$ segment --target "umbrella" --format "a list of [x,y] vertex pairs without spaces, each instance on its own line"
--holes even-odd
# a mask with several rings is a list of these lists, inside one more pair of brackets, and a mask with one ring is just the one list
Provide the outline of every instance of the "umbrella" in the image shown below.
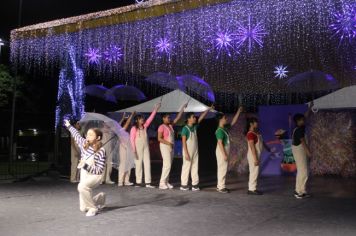
[[141,101],[146,99],[145,95],[142,91],[137,88],[133,86],[123,85],[117,85],[109,89],[105,94],[105,96],[107,100],[112,102],[123,101]]
[[93,121],[101,123],[101,126],[97,124],[96,127],[101,129],[103,133],[102,144],[103,142],[106,153],[106,156],[112,156],[113,165],[118,164],[119,160],[119,154],[120,146],[126,149],[126,153],[125,172],[131,170],[134,166],[135,155],[133,151],[131,146],[129,133],[125,130],[114,120],[104,115],[96,113],[91,113],[87,112],[79,122],[81,125],[93,122]]
[[185,89],[181,81],[174,76],[167,73],[159,72],[157,72],[150,75],[146,78],[146,82],[147,81],[165,88],[172,89],[178,89],[182,91],[185,91]]
[[289,90],[293,92],[302,92],[321,91],[330,90],[334,89],[339,88],[339,84],[337,80],[331,75],[320,71],[309,71],[311,72],[307,72],[301,73],[287,80],[286,84]]
[[105,99],[105,94],[108,90],[105,86],[101,85],[93,84],[91,85],[87,85],[89,86],[84,87],[84,93],[85,93],[92,96],[100,98]]
[[192,75],[181,75],[183,76],[178,76],[177,78],[185,87],[204,98],[212,102],[215,102],[215,96],[213,91],[211,87],[207,82],[200,78],[196,76]]

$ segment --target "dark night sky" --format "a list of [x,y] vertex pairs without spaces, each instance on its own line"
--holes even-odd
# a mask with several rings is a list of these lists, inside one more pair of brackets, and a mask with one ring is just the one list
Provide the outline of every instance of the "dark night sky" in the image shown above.
[[[22,21],[21,25],[24,26],[48,21],[56,19],[69,17],[103,10],[110,9],[135,3],[135,0],[23,0],[22,17]],[[19,0],[2,0],[0,4],[0,38],[4,39],[8,41],[10,36],[10,31],[18,27],[18,16]],[[7,48],[3,48],[2,59],[1,61],[6,63],[9,52]]]

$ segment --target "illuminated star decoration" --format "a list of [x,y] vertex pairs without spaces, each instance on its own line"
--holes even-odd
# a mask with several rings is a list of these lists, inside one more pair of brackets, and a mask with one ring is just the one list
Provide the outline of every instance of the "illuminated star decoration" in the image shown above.
[[104,51],[103,56],[105,60],[106,61],[112,63],[116,63],[120,61],[121,61],[123,55],[121,47],[116,45],[111,44],[108,48]]
[[238,39],[238,47],[241,47],[246,41],[248,44],[248,51],[250,54],[254,42],[258,44],[261,47],[263,47],[263,37],[268,34],[265,30],[264,26],[261,21],[260,23],[259,21],[256,25],[251,25],[251,17],[249,14],[248,18],[248,22],[247,26],[242,25],[244,24],[238,23],[238,27],[236,35],[237,35]]
[[346,5],[344,10],[341,12],[334,13],[334,20],[335,20],[330,26],[330,27],[334,33],[331,37],[335,37],[337,34],[340,38],[339,46],[345,38],[349,38],[349,42],[354,38],[356,37],[356,10],[354,6]]
[[169,55],[171,54],[173,45],[168,38],[161,38],[157,41],[156,48],[159,53],[164,53]]
[[99,49],[93,48],[89,48],[87,53],[85,55],[88,59],[89,64],[98,64],[100,60],[101,57]]
[[274,74],[275,72],[275,78],[277,78],[281,79],[289,77],[287,75],[287,73],[290,71],[287,71],[287,66],[281,65],[277,66],[275,68]]
[[234,39],[234,35],[229,33],[228,31],[224,32],[219,32],[216,34],[216,38],[214,40],[214,46],[218,53],[217,54],[217,59],[220,55],[222,51],[225,51],[230,58],[232,56],[231,52],[234,51],[238,53],[238,51],[234,48],[233,43],[232,45]]

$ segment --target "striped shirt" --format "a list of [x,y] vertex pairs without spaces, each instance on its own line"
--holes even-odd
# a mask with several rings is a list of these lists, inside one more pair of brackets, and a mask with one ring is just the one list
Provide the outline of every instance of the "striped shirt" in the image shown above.
[[74,140],[78,145],[80,149],[81,153],[81,160],[86,160],[91,157],[94,157],[94,164],[92,165],[85,164],[83,168],[90,173],[96,175],[101,175],[104,171],[106,155],[105,154],[105,150],[102,146],[99,151],[95,153],[94,149],[93,149],[90,145],[88,149],[83,148],[86,141],[80,134],[73,126],[69,126],[68,130],[71,134],[73,136]]

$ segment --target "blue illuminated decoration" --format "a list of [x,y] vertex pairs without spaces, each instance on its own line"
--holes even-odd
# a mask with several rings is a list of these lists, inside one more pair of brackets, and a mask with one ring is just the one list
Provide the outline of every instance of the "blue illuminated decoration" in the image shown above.
[[74,47],[70,46],[69,48],[66,65],[60,71],[58,86],[56,113],[55,127],[57,128],[62,122],[64,117],[76,120],[79,120],[84,114],[84,94],[83,90],[84,84],[84,77],[82,69],[78,68],[76,64],[75,57],[75,51]]
[[103,58],[108,62],[112,63],[116,63],[120,61],[121,61],[123,55],[121,47],[113,44],[110,45],[110,46],[106,48],[106,49],[103,53]]
[[234,47],[232,43],[234,35],[233,35],[227,31],[225,32],[221,32],[217,33],[214,42],[215,49],[217,50],[217,54],[216,58],[218,58],[221,52],[221,51],[225,51],[230,58],[231,56],[231,51],[233,51],[237,52]]
[[172,50],[173,45],[168,38],[161,38],[157,41],[156,48],[159,53],[164,53],[170,55]]
[[95,48],[89,48],[87,53],[85,55],[87,58],[89,63],[92,64],[99,64],[100,58],[102,57],[100,53],[99,49]]
[[350,43],[356,36],[356,9],[354,5],[345,5],[344,9],[342,12],[338,12],[333,14],[334,18],[334,21],[330,26],[334,33],[332,37],[339,36],[340,38],[340,44],[344,39],[348,39]]
[[281,65],[279,65],[275,67],[275,72],[274,70],[275,76],[275,78],[284,79],[282,78],[286,78],[288,77],[287,73],[290,71],[287,71],[287,66]]
[[246,42],[247,42],[248,48],[248,52],[251,52],[253,45],[254,41],[259,47],[263,47],[263,37],[267,35],[268,34],[265,30],[264,26],[261,21],[254,25],[251,24],[251,15],[248,16],[248,21],[247,26],[244,25],[240,23],[238,23],[238,28],[236,34],[238,38],[237,42],[239,48],[240,47]]

